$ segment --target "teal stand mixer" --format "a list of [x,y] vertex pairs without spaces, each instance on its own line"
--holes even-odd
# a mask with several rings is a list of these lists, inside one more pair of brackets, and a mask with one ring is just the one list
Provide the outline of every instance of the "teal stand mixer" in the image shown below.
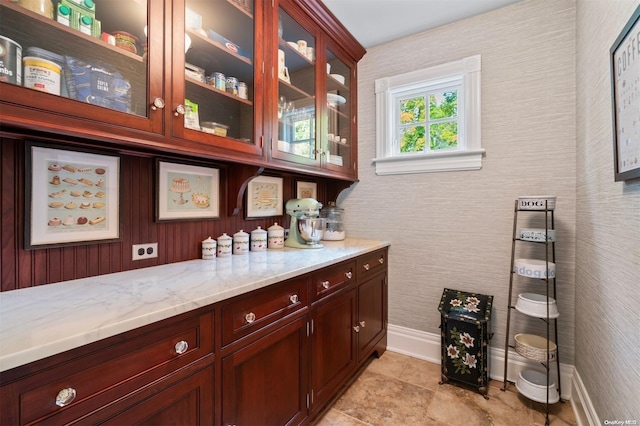
[[325,221],[326,219],[318,217],[323,204],[312,198],[302,198],[288,200],[285,206],[286,213],[291,217],[291,221],[288,238],[284,241],[284,246],[294,248],[320,248],[325,247],[318,242],[322,239]]

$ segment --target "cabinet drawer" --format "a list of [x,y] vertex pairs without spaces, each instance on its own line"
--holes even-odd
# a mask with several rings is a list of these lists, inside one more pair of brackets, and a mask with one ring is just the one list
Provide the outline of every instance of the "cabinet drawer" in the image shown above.
[[301,309],[306,308],[308,303],[307,289],[308,279],[295,279],[281,284],[277,284],[261,291],[222,306],[222,344],[227,345]]
[[[82,357],[67,362],[29,378],[27,386],[20,395],[20,424],[44,420],[51,415],[62,415],[60,421],[68,422],[120,398],[213,352],[213,313],[207,313],[175,322],[158,322],[158,329],[145,334],[122,341],[116,344]],[[43,381],[47,384],[38,387]]]
[[314,300],[318,300],[331,294],[349,285],[350,283],[355,282],[356,277],[355,268],[355,262],[350,262],[348,263],[342,264],[322,270],[319,274],[315,275],[313,279]]
[[386,271],[387,267],[387,248],[379,250],[363,255],[357,259],[357,273],[358,281],[360,282],[378,273]]

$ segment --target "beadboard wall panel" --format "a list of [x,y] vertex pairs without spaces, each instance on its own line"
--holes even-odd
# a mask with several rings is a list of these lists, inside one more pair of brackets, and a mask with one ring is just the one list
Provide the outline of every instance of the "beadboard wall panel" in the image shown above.
[[[495,334],[490,344],[504,348],[514,203],[519,195],[556,195],[558,301],[561,314],[559,347],[561,362],[571,364],[574,358],[575,165],[575,3],[570,0],[530,0],[372,48],[359,64],[359,183],[344,193],[338,201],[345,210],[345,225],[349,236],[382,238],[391,242],[389,268],[389,323],[431,333],[439,333],[440,316],[437,308],[444,287],[494,295],[492,330]],[[482,143],[486,153],[481,171],[473,171],[377,176],[371,160],[375,157],[375,80],[455,60],[475,54],[482,54],[481,104],[482,108]],[[516,314],[513,330],[542,331],[542,323]],[[514,292],[544,291],[540,283],[519,279]],[[521,212],[520,226],[539,226],[541,217]],[[539,256],[534,247],[519,245],[517,257]]]
[[638,346],[640,339],[640,242],[640,180],[614,183],[609,49],[639,4],[639,0],[579,0],[577,4],[577,223],[576,250],[576,343],[577,353],[575,363],[601,423],[609,421],[640,420],[640,369]]

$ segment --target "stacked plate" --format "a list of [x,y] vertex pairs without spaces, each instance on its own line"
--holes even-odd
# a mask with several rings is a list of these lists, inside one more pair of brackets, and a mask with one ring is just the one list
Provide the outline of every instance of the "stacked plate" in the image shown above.
[[556,300],[537,293],[520,293],[518,297],[515,307],[519,312],[532,317],[541,318],[547,318],[547,304],[548,306],[548,310],[549,318],[557,318],[559,314],[557,307]]
[[550,381],[549,386],[547,386],[547,378],[545,373],[534,370],[524,370],[520,372],[516,381],[516,387],[521,394],[534,401],[545,404],[547,403],[547,390],[548,392],[548,403],[555,403],[559,401],[559,395],[554,382]]

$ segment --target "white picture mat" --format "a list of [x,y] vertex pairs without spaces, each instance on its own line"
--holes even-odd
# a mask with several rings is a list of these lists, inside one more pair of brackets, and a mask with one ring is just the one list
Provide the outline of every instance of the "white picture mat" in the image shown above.
[[247,217],[264,217],[279,216],[283,214],[283,178],[260,176],[251,180],[248,185],[247,192]]
[[[219,169],[206,167],[165,162],[160,161],[158,173],[158,220],[185,219],[208,218],[219,218],[219,200],[220,198]],[[171,183],[172,177],[178,175],[189,180],[191,191],[183,194],[184,197],[190,201],[183,206],[176,205],[175,200],[181,195],[171,191]],[[207,207],[201,208],[194,205],[191,199],[192,194],[200,189],[198,186],[198,178],[202,179],[200,184],[204,185],[204,193],[209,196],[210,202]]]

